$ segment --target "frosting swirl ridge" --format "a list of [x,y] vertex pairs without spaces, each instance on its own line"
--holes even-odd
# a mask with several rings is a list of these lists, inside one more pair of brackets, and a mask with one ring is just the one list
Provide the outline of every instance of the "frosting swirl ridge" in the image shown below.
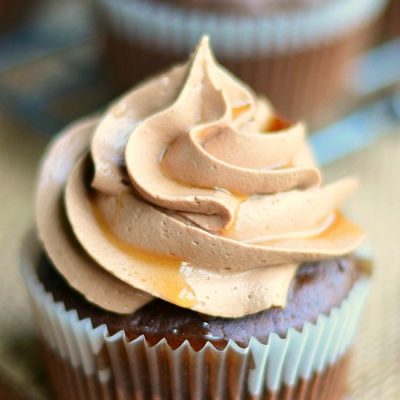
[[[277,118],[269,104],[217,64],[210,51],[208,39],[204,38],[188,62],[146,82],[114,103],[101,119],[82,123],[67,131],[50,148],[41,170],[37,195],[37,222],[39,235],[49,256],[57,268],[75,288],[101,307],[117,312],[131,312],[155,297],[204,313],[224,317],[238,317],[271,307],[284,305],[290,284],[299,263],[342,255],[354,251],[364,234],[337,211],[340,204],[355,188],[356,182],[350,177],[322,187],[321,177],[305,139],[305,126],[300,123],[291,125]],[[75,256],[75,264],[72,268],[59,253],[61,239]],[[68,226],[50,229],[51,217],[68,220]],[[100,292],[108,293],[117,290],[112,300],[105,301]],[[71,269],[78,270],[83,279],[73,279]],[[64,201],[65,211],[56,205]],[[55,172],[63,169],[62,179]],[[42,205],[50,202],[47,212]],[[60,163],[61,152],[65,161]]]

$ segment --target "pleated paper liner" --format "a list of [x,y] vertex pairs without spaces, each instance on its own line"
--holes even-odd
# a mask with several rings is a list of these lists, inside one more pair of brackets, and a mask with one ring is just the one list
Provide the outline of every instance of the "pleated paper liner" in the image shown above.
[[151,1],[97,0],[95,4],[98,12],[100,26],[104,33],[106,44],[106,61],[111,65],[113,74],[125,88],[179,61],[183,61],[194,48],[203,33],[210,34],[212,46],[218,58],[227,68],[257,91],[270,99],[280,114],[290,119],[310,118],[318,114],[319,110],[332,103],[342,89],[352,58],[368,41],[372,33],[371,25],[383,9],[387,0],[338,0],[325,2],[321,5],[307,7],[299,11],[283,12],[268,16],[236,16],[179,8]]
[[339,307],[332,309],[329,315],[320,315],[315,323],[306,322],[301,332],[290,328],[284,339],[273,333],[269,337],[266,345],[253,338],[245,349],[230,341],[224,350],[217,350],[209,341],[201,351],[195,351],[186,340],[178,349],[172,349],[164,339],[151,347],[143,336],[128,341],[123,331],[109,336],[106,324],[94,328],[89,318],[80,320],[75,310],[67,310],[62,302],[55,302],[51,294],[46,291],[37,276],[36,266],[40,250],[32,235],[25,243],[22,261],[23,276],[29,290],[44,349],[47,367],[58,397],[62,399],[181,399],[290,399],[296,392],[295,399],[340,399],[344,392],[348,351],[353,341],[360,313],[369,285],[368,279],[362,279],[355,284],[348,296]]

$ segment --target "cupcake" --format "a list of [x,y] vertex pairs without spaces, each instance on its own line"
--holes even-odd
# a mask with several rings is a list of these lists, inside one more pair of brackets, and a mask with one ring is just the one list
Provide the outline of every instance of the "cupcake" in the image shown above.
[[136,87],[111,105],[103,116],[77,122],[54,139],[44,158],[38,178],[36,205],[37,240],[30,237],[24,251],[23,272],[40,330],[47,369],[57,398],[66,399],[341,399],[345,391],[349,354],[361,308],[369,286],[369,264],[354,254],[365,234],[338,210],[341,203],[357,186],[351,177],[324,186],[305,138],[305,125],[298,123],[292,124],[278,118],[269,103],[255,94],[216,62],[204,37],[189,60]]
[[173,63],[183,61],[203,32],[211,35],[213,47],[221,63],[241,79],[248,83],[255,91],[269,98],[281,115],[294,120],[319,116],[320,112],[331,108],[340,97],[352,59],[364,46],[374,32],[371,28],[387,0],[253,0],[249,1],[231,0],[208,1],[190,0],[97,0],[95,4],[100,28],[103,34],[105,47],[105,59],[123,89]]

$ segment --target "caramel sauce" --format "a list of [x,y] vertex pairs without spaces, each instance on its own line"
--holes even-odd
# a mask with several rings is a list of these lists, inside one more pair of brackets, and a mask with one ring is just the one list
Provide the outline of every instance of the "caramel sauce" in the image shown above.
[[162,298],[181,307],[190,308],[196,304],[196,296],[193,290],[186,281],[185,275],[191,268],[188,264],[173,256],[161,255],[144,250],[131,245],[118,238],[111,230],[95,199],[91,201],[94,216],[105,237],[115,248],[137,261],[146,264],[146,267],[141,269],[140,275],[143,281],[151,281],[152,285]]
[[362,234],[362,230],[356,225],[349,221],[340,211],[335,211],[335,217],[332,223],[324,230],[314,237],[315,239],[322,240],[326,240],[330,241],[339,237],[354,236]]
[[291,125],[292,124],[276,116],[274,116],[268,121],[266,126],[264,130],[265,133],[273,133],[278,132],[282,130],[288,129]]
[[250,196],[247,194],[240,193],[236,192],[232,192],[224,188],[218,187],[213,187],[212,189],[216,191],[222,192],[232,197],[236,200],[238,204],[240,204],[244,201],[247,200]]
[[250,109],[250,104],[244,104],[244,105],[232,108],[232,118],[235,119],[237,118],[242,114]]
[[234,230],[235,224],[237,220],[239,211],[241,204],[247,200],[250,196],[246,194],[232,193],[225,190],[224,191],[226,192],[235,199],[237,204],[236,205],[233,218],[232,219],[228,225],[224,227],[225,228],[221,231],[221,235],[227,237]]
[[269,245],[281,242],[287,240],[299,239],[315,241],[331,241],[335,240],[339,237],[354,236],[359,235],[363,232],[357,226],[352,223],[346,218],[343,215],[340,211],[335,211],[332,217],[327,219],[321,226],[312,231],[300,233],[284,237],[278,239],[257,241],[251,242],[258,245]]

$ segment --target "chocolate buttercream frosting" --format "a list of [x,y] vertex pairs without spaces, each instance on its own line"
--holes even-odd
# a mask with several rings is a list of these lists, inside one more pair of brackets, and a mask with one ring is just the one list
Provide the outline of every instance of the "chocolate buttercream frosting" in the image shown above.
[[156,297],[179,306],[214,316],[233,318],[255,313],[273,306],[284,306],[290,285],[299,264],[345,255],[356,249],[364,234],[337,210],[341,203],[357,186],[351,177],[324,186],[305,138],[305,127],[301,123],[289,124],[279,120],[266,100],[259,98],[244,84],[233,77],[214,60],[207,37],[203,39],[189,61],[149,80],[117,100],[102,117],[86,120],[66,129],[51,145],[44,159],[39,177],[36,204],[37,225],[39,236],[50,259],[70,285],[99,307],[118,313],[131,313]]

